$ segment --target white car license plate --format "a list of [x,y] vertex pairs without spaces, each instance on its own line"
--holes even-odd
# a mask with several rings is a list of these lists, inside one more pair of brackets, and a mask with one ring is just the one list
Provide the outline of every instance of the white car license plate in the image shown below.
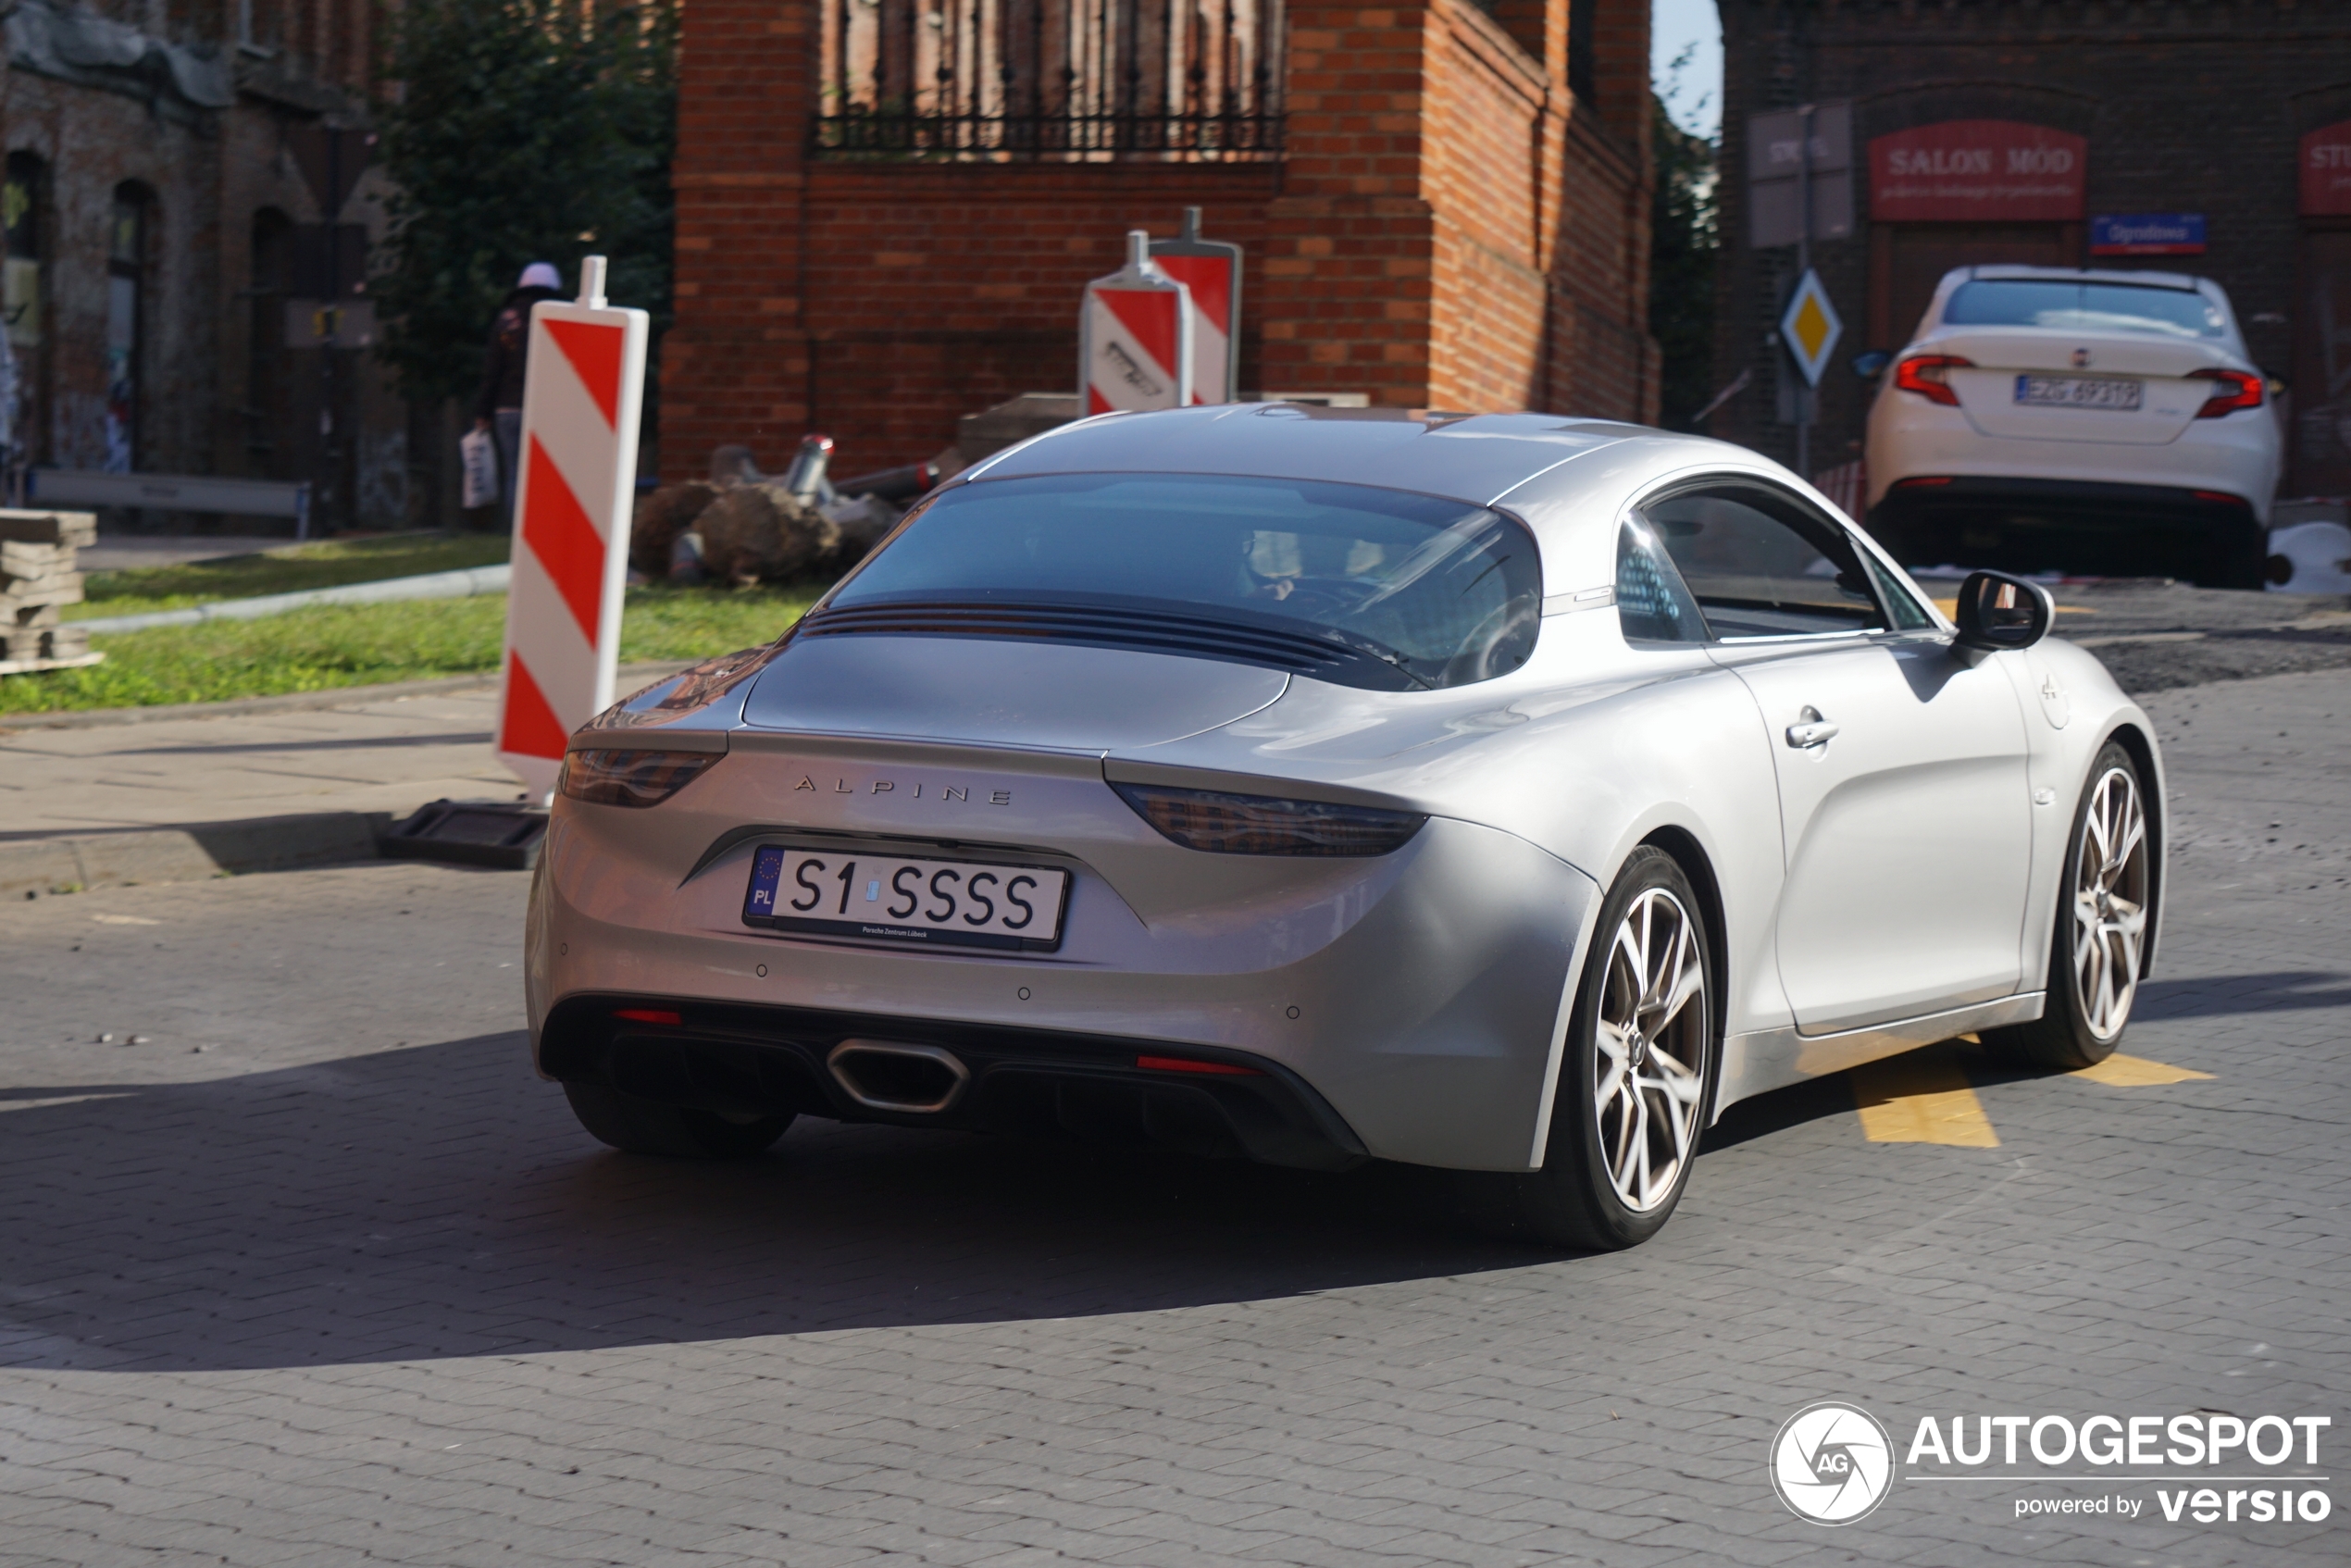
[[2126,411],[2140,409],[2144,388],[2139,380],[2110,378],[2091,378],[2020,374],[2016,379],[2014,402],[2021,404],[2096,408]]
[[755,850],[742,917],[745,924],[766,928],[907,942],[1031,951],[1057,947],[1070,874],[1047,867],[916,859],[845,851],[817,851],[769,845]]

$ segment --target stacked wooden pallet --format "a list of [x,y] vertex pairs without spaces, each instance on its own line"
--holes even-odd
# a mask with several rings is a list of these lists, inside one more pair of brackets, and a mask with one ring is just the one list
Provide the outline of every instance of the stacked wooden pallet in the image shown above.
[[78,549],[96,542],[95,518],[93,514],[0,509],[0,675],[82,666],[101,662],[105,654],[89,651],[87,631],[60,623],[60,607],[82,601],[82,575],[76,565]]

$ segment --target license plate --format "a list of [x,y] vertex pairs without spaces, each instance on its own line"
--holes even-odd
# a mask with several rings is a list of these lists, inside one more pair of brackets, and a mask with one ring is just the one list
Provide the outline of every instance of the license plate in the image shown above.
[[1057,947],[1070,874],[1051,868],[762,846],[754,852],[742,918],[746,926],[935,946],[944,945],[1031,951]]
[[2019,404],[2097,408],[2128,411],[2142,407],[2143,383],[2133,380],[2032,375],[2021,374],[2016,379],[2014,400]]

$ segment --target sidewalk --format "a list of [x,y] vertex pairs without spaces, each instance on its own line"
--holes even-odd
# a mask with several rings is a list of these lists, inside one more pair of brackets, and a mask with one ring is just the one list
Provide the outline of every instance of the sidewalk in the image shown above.
[[[12,899],[98,887],[168,882],[372,858],[381,828],[435,799],[513,801],[522,792],[491,753],[498,701],[494,677],[405,689],[364,688],[190,708],[53,718],[0,716],[0,898]],[[634,691],[683,665],[634,666],[621,671],[620,690]]]
[[514,800],[520,788],[491,755],[498,692],[488,684],[472,691],[371,701],[365,687],[330,707],[74,728],[27,728],[0,732],[0,841],[323,813],[385,813],[400,817],[437,797]]

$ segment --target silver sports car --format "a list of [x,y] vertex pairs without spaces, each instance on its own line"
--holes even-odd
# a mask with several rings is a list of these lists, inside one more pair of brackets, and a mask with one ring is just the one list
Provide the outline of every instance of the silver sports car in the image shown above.
[[1889,558],[1805,484],[1754,453],[1705,440],[1584,419],[1258,404],[1092,418],[1000,454],[935,494],[775,644],[703,665],[624,701],[574,735],[531,900],[527,962],[535,1059],[598,1139],[636,1152],[720,1157],[764,1150],[798,1116],[1074,1136],[1325,1169],[1373,1158],[1455,1171],[1486,1223],[1564,1245],[1621,1248],[1653,1234],[1676,1204],[1704,1127],[1734,1101],[1972,1030],[2009,1059],[2048,1069],[2087,1065],[2112,1052],[2155,953],[2165,824],[2154,728],[2087,653],[2045,639],[2054,606],[2039,586],[1986,573],[1968,580],[1952,626]]

